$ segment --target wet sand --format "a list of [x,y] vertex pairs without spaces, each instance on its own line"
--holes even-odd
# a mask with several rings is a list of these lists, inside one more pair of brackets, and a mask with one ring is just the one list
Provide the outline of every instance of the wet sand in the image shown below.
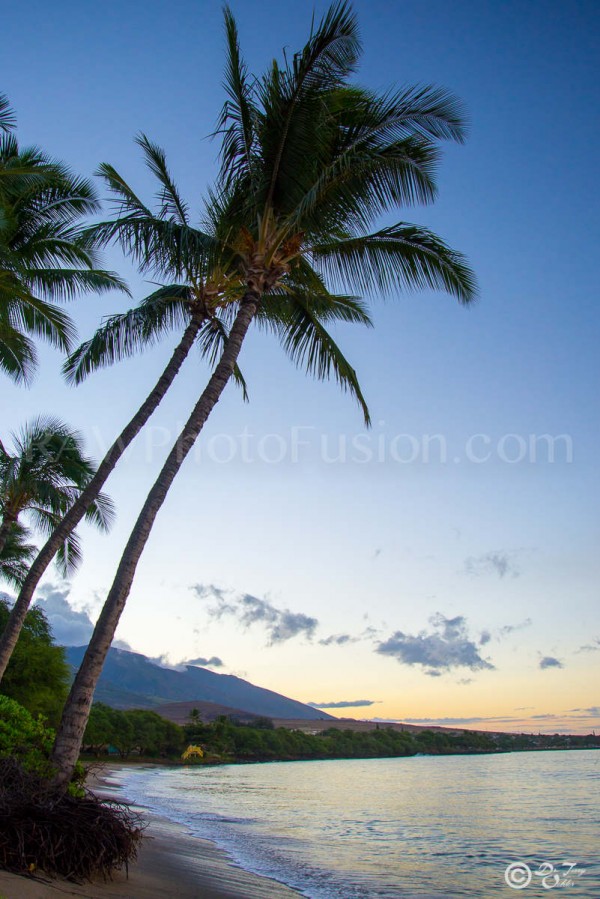
[[[40,877],[33,878],[14,875],[0,871],[0,899],[46,899],[70,896],[92,899],[294,899],[300,893],[274,881],[248,872],[235,865],[224,852],[211,843],[191,836],[182,827],[149,812],[144,808],[141,813],[148,824],[136,862],[130,866],[128,875],[123,871],[115,873],[111,881],[80,884]],[[106,768],[100,776],[96,775],[87,782],[97,795],[126,802],[126,798],[119,790],[118,781],[111,779],[111,769]],[[118,770],[113,767],[114,775],[118,778]]]

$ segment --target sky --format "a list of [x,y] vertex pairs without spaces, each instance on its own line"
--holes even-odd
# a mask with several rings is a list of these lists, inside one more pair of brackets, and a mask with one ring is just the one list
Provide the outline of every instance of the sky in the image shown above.
[[[443,85],[463,99],[471,125],[465,146],[444,146],[436,205],[400,211],[398,218],[427,225],[467,256],[479,280],[479,302],[465,310],[449,297],[432,291],[371,301],[375,328],[339,327],[336,338],[355,367],[370,406],[374,427],[366,433],[357,406],[334,385],[308,379],[267,335],[251,332],[239,361],[251,392],[248,405],[230,384],[160,512],[117,633],[117,644],[174,666],[190,659],[340,715],[508,730],[589,732],[600,725],[598,394],[600,315],[596,264],[600,219],[597,175],[599,6],[593,1],[431,0],[426,4],[357,0],[364,51],[357,81],[378,90],[414,82]],[[112,163],[148,201],[154,188],[133,139],[141,130],[163,147],[180,190],[197,211],[216,174],[217,140],[210,139],[222,102],[223,38],[221,4],[211,1],[90,3],[34,0],[4,16],[0,84],[17,112],[20,143],[37,143],[87,176],[103,161]],[[38,595],[61,642],[86,643],[141,503],[210,373],[194,352],[171,392],[106,486],[119,512],[109,537],[84,530],[84,566],[68,584],[51,569]],[[41,412],[59,416],[84,433],[89,452],[99,459],[150,389],[175,346],[176,335],[139,357],[96,374],[76,389],[61,382],[59,353],[43,348],[38,378],[29,390],[1,381],[1,439]],[[275,56],[303,45],[314,4],[279,0],[233,0],[244,52],[251,69],[259,73]],[[152,290],[115,248],[104,262],[127,277],[134,296],[82,297],[69,308],[85,340],[104,316],[123,310]]]

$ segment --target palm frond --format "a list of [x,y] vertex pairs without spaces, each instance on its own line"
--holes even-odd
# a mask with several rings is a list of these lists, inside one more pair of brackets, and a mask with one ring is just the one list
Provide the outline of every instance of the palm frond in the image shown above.
[[68,357],[63,366],[63,373],[70,384],[79,384],[92,372],[132,356],[138,352],[155,344],[160,338],[173,329],[185,327],[190,315],[188,304],[191,298],[190,288],[184,285],[174,285],[160,288],[147,297],[136,307],[125,313],[109,317],[90,339],[82,344]]
[[[284,349],[294,363],[310,374],[321,380],[329,380],[332,376],[342,389],[351,393],[361,407],[366,427],[370,426],[370,413],[358,381],[356,372],[344,355],[332,336],[323,325],[321,321],[339,317],[354,316],[349,298],[342,298],[340,306],[343,311],[342,316],[336,316],[330,298],[325,296],[319,304],[314,297],[300,294],[293,294],[286,297],[287,303],[282,305],[280,320],[273,320],[273,326],[277,330]],[[362,319],[362,313],[356,310],[356,315]]]
[[11,326],[4,318],[0,315],[0,369],[8,375],[14,383],[27,385],[32,381],[37,365],[37,355],[34,344],[27,336]]
[[448,247],[441,239],[427,229],[416,225],[400,223],[369,235],[353,237],[313,246],[311,252],[316,266],[336,284],[358,286],[362,293],[378,292],[385,295],[398,290],[440,289],[453,295],[465,305],[475,299],[477,292],[475,277],[462,255]]
[[187,204],[183,201],[173,180],[168,170],[164,151],[148,139],[147,135],[141,134],[136,139],[136,143],[141,147],[146,159],[147,166],[158,180],[161,186],[158,198],[161,208],[161,218],[173,219],[183,226],[189,226],[188,211]]
[[237,26],[229,5],[224,7],[224,15],[226,42],[226,64],[223,84],[228,98],[223,107],[217,125],[216,134],[223,136],[220,154],[221,164],[221,177],[227,187],[243,172],[247,177],[251,177],[253,165],[253,153],[256,110],[248,77],[248,68],[242,57],[239,42]]
[[0,94],[0,131],[9,133],[16,127],[16,115],[11,107],[7,96],[3,94]]
[[[208,320],[199,334],[199,346],[202,356],[207,359],[211,366],[216,366],[226,346],[229,335],[228,329],[224,321],[215,317]],[[232,376],[234,381],[241,390],[244,402],[249,402],[249,396],[245,379],[239,367],[236,362]]]
[[[82,553],[80,540],[76,531],[72,531],[68,538],[62,543],[55,557],[55,563],[62,577],[67,578],[73,575],[81,565],[82,559]],[[59,524],[57,519],[56,524]]]
[[114,504],[110,497],[104,493],[99,493],[93,503],[88,507],[85,517],[86,521],[96,527],[96,529],[104,533],[108,533],[114,522],[116,513]]

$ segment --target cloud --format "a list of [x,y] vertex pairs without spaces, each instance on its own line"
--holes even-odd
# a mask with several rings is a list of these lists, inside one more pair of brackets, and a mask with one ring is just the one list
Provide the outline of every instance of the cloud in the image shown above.
[[195,659],[186,659],[182,664],[191,666],[208,667],[219,668],[224,667],[224,663],[218,656],[213,656],[209,658],[199,657]]
[[337,645],[344,645],[356,642],[359,638],[346,634],[333,634],[326,638],[319,640],[319,644],[324,646]]
[[328,709],[360,707],[367,707],[375,704],[380,701],[361,699],[357,699],[359,700],[324,702],[309,702],[305,705],[320,709]]
[[498,632],[499,639],[500,638],[507,636],[516,631],[529,627],[532,623],[532,618],[526,618],[521,622],[515,625],[505,625],[500,628]]
[[520,575],[520,571],[517,566],[515,561],[516,553],[504,551],[490,551],[479,556],[472,556],[465,559],[464,568],[467,574],[477,577],[491,574],[496,575],[501,579],[507,576],[515,578]]
[[55,641],[61,645],[69,646],[73,645],[80,646],[88,643],[93,631],[94,626],[87,612],[75,610],[68,601],[70,590],[66,588],[60,588],[50,584],[45,584],[39,589],[36,599],[36,605],[42,609],[50,624]]
[[541,658],[539,664],[539,668],[543,670],[554,668],[558,668],[562,669],[564,666],[561,661],[557,658],[549,656],[544,656],[546,657]]
[[600,651],[600,637],[595,637],[597,638],[593,638],[592,642],[587,644],[582,645],[577,651],[577,653],[587,652],[591,652]]
[[600,706],[594,706],[592,707],[584,708],[580,708],[570,709],[569,712],[573,712],[584,713],[584,717],[596,717],[600,716]]
[[431,632],[422,631],[416,635],[410,635],[397,630],[390,638],[378,644],[376,649],[377,653],[394,657],[401,663],[411,666],[421,665],[429,676],[439,676],[450,669],[464,667],[474,670],[491,669],[495,667],[480,655],[476,644],[468,636],[465,617],[459,616],[450,619],[439,613],[429,619],[432,628]]
[[302,613],[293,612],[288,609],[279,609],[267,600],[248,594],[237,594],[209,585],[194,585],[192,589],[200,599],[209,599],[214,602],[208,609],[208,614],[212,617],[219,619],[226,615],[234,617],[247,629],[255,625],[263,626],[267,632],[269,645],[282,643],[297,636],[303,636],[308,640],[312,639],[319,624],[317,619]]

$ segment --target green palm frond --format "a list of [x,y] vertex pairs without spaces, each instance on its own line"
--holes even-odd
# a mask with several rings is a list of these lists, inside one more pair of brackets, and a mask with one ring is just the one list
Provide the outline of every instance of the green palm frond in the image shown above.
[[3,307],[0,316],[0,340],[2,333],[2,323],[4,322],[18,334],[27,333],[41,338],[62,350],[68,352],[76,333],[72,321],[68,315],[61,310],[31,294],[26,295],[26,302],[18,302],[22,295],[21,290],[5,291],[0,280],[0,301]]
[[27,574],[29,567],[37,551],[37,547],[29,542],[30,536],[29,530],[20,524],[16,522],[10,529],[3,547],[0,551],[0,579],[17,589],[21,587],[23,581]]
[[[177,279],[201,279],[205,276],[207,254],[214,252],[214,240],[211,235],[187,223],[187,207],[181,199],[167,169],[163,151],[144,138],[147,143],[148,154],[146,162],[157,178],[161,163],[164,169],[159,196],[159,208],[156,214],[146,206],[112,165],[104,163],[99,167],[98,173],[104,180],[111,194],[115,211],[115,219],[94,224],[85,230],[83,238],[97,245],[106,246],[114,241],[118,242],[126,255],[130,256],[142,272],[150,271],[161,277]],[[157,157],[153,162],[150,153],[155,152]],[[168,190],[164,178],[170,186]]]
[[229,7],[225,5],[224,14],[226,41],[226,60],[224,86],[228,98],[225,103],[217,124],[216,134],[222,135],[220,156],[221,162],[221,177],[228,188],[243,172],[247,177],[252,178],[255,133],[256,111],[253,96],[253,90],[249,83],[248,68],[242,57],[239,42],[237,25]]
[[475,299],[477,291],[474,277],[463,256],[450,248],[438,237],[427,229],[416,225],[400,223],[369,235],[336,240],[312,247],[311,253],[316,266],[336,284],[358,286],[363,293],[377,292],[384,295],[401,290],[419,290],[427,288],[447,291],[465,305]]
[[3,94],[0,94],[0,131],[5,132],[9,132],[13,130],[16,125],[16,117],[14,112],[11,107],[7,96]]
[[94,246],[90,240],[83,241],[79,229],[82,217],[98,210],[98,200],[91,182],[72,174],[68,168],[35,147],[21,149],[14,135],[6,132],[0,139],[0,366],[16,383],[29,382],[35,368],[36,356],[30,336],[39,337],[64,350],[68,350],[74,335],[73,325],[67,316],[53,308],[53,302],[71,299],[85,291],[128,290],[119,275],[105,271],[98,266]]
[[114,504],[111,498],[105,493],[100,493],[86,511],[85,520],[101,532],[108,533],[114,522],[116,513]]
[[160,288],[147,297],[136,307],[125,313],[110,317],[104,322],[91,339],[83,343],[68,357],[63,366],[63,373],[70,384],[79,384],[92,372],[127,358],[153,345],[169,331],[182,328],[189,320],[190,288],[184,285],[173,285]]
[[[203,327],[198,338],[198,345],[202,355],[212,367],[216,366],[226,346],[229,334],[228,328],[224,320],[215,317],[208,320]],[[238,365],[235,364],[232,376],[234,381],[241,390],[244,402],[249,402],[249,396],[245,379]]]
[[[76,531],[72,531],[68,538],[62,543],[55,557],[55,563],[62,577],[67,578],[73,575],[81,565],[82,559],[82,552],[80,540]],[[55,523],[58,524],[58,518]]]
[[37,355],[34,344],[27,336],[16,329],[0,314],[0,369],[11,378],[15,384],[28,384],[32,381],[37,365]]
[[147,166],[160,183],[161,189],[157,197],[161,208],[160,218],[174,219],[181,226],[189,226],[188,206],[182,199],[176,186],[168,170],[164,151],[151,141],[144,133],[136,137],[136,142],[142,149],[145,156]]
[[334,320],[351,321],[361,320],[369,322],[360,306],[355,306],[351,298],[326,296],[317,299],[312,295],[304,295],[298,293],[287,295],[269,323],[278,333],[284,349],[292,361],[308,373],[321,380],[335,379],[343,391],[349,391],[361,407],[366,427],[370,426],[370,413],[360,387],[356,373],[323,323]]

